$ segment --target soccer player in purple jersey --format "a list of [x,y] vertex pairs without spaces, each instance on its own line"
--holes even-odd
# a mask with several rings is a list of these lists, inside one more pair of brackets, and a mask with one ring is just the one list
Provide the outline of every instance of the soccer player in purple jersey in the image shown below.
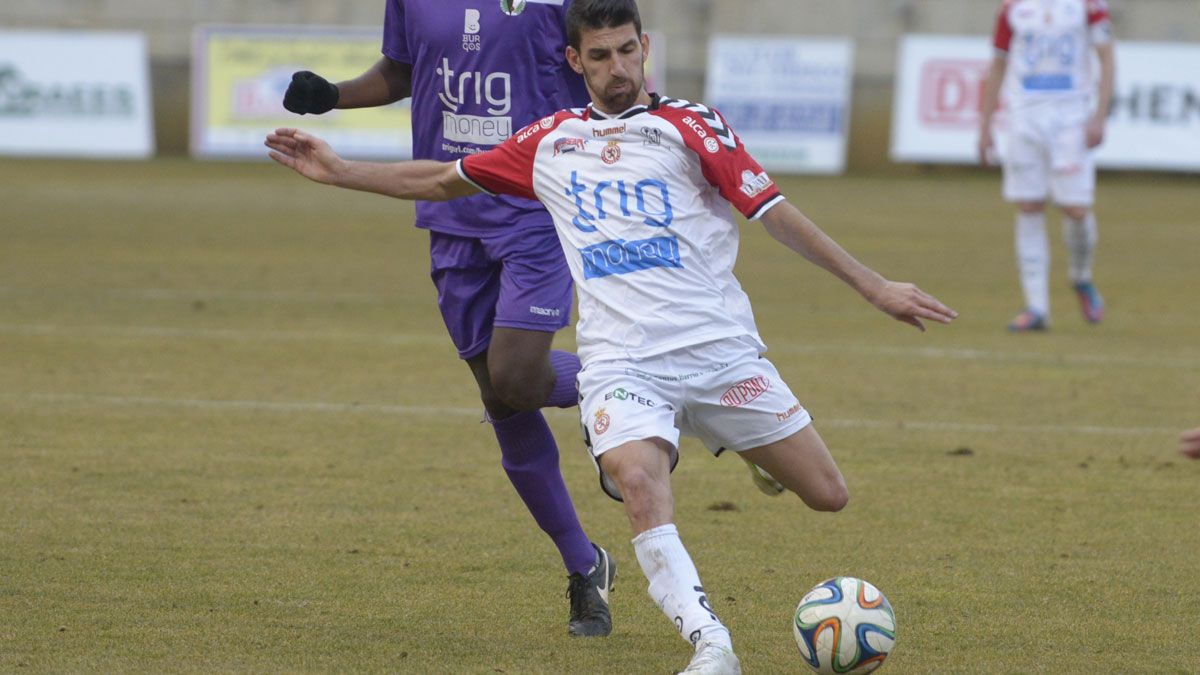
[[[607,597],[617,571],[606,551],[592,543],[583,531],[560,472],[557,445],[539,408],[577,406],[576,376],[581,366],[576,354],[550,349],[554,333],[569,323],[573,286],[549,215],[536,201],[516,197],[479,195],[452,203],[417,202],[415,226],[429,230],[432,275],[443,319],[460,355],[471,369],[501,450],[503,469],[536,521],[557,546],[569,575],[570,635],[603,636],[612,632]],[[300,114],[387,105],[411,96],[414,158],[452,161],[496,146],[526,124],[562,108],[586,104],[587,91],[582,79],[568,68],[563,55],[566,44],[564,16],[571,0],[528,0],[508,3],[494,0],[387,0],[381,59],[359,77],[334,84],[309,71],[295,73],[283,101],[288,110]]]
[[712,452],[733,451],[766,471],[816,511],[839,511],[849,499],[845,480],[807,413],[766,357],[747,296],[733,274],[740,232],[730,207],[762,225],[778,241],[846,282],[880,311],[923,330],[923,320],[951,323],[956,313],[912,284],[892,282],[858,262],[791,205],[718,112],[701,104],[646,93],[642,71],[649,46],[633,0],[574,0],[568,15],[568,63],[584,76],[593,102],[586,108],[560,111],[528,125],[498,147],[451,163],[423,161],[384,164],[343,161],[321,140],[294,129],[280,129],[266,138],[272,159],[315,181],[407,199],[453,199],[484,191],[538,198],[551,212],[580,297],[579,350],[584,366],[579,378],[581,419],[588,430],[589,446],[610,496],[622,499],[634,536],[632,543],[653,600],[695,650],[684,674],[738,675],[741,671],[728,628],[720,621],[674,523],[670,473],[682,433],[699,437]]

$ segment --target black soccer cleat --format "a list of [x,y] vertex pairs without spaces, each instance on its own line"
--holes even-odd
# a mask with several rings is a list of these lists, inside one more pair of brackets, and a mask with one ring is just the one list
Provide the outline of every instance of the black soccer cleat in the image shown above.
[[580,573],[570,574],[567,595],[570,601],[570,616],[568,630],[570,635],[576,637],[600,637],[610,635],[612,628],[611,616],[607,598],[613,586],[616,575],[616,565],[605,550],[593,544],[597,554],[597,562],[586,576]]

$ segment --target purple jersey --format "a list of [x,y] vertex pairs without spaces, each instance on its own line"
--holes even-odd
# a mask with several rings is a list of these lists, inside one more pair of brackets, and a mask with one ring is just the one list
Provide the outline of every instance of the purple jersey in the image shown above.
[[[565,63],[565,16],[569,0],[387,0],[382,53],[392,60],[412,65],[413,158],[451,161],[492,148],[529,123],[562,109],[585,106],[589,100],[583,80]],[[463,236],[484,236],[532,217],[539,226],[550,226],[550,218],[538,202],[515,197],[478,195],[449,202],[417,202],[417,227]]]

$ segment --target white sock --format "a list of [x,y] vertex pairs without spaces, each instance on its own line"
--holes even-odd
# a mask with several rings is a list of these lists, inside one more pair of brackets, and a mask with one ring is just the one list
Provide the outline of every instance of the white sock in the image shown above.
[[682,543],[675,524],[666,524],[643,532],[632,540],[638,561],[649,583],[648,591],[651,597],[678,629],[681,635],[694,646],[702,639],[732,649],[731,638],[728,630],[715,615],[704,591],[694,564]]
[[1015,244],[1018,267],[1027,310],[1035,311],[1044,317],[1049,317],[1049,297],[1048,282],[1050,262],[1050,249],[1045,227],[1045,213],[1018,213],[1015,228]]
[[1094,215],[1090,210],[1083,218],[1078,220],[1068,217],[1064,217],[1063,231],[1065,244],[1069,254],[1069,279],[1074,283],[1090,282],[1092,278],[1092,270],[1095,249],[1098,239],[1098,231]]

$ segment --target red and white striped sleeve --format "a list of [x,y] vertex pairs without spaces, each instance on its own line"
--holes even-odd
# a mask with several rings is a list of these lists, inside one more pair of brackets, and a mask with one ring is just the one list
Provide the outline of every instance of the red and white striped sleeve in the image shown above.
[[768,209],[784,199],[775,183],[752,156],[721,114],[716,110],[700,104],[679,100],[664,100],[656,114],[671,122],[681,135],[688,148],[697,156],[704,178],[747,219],[754,220],[762,216]]
[[542,119],[527,126],[499,145],[489,150],[464,157],[457,162],[457,171],[462,178],[488,194],[504,194],[536,200],[533,184],[533,169],[537,148],[541,140],[557,126],[565,117],[562,112]]

